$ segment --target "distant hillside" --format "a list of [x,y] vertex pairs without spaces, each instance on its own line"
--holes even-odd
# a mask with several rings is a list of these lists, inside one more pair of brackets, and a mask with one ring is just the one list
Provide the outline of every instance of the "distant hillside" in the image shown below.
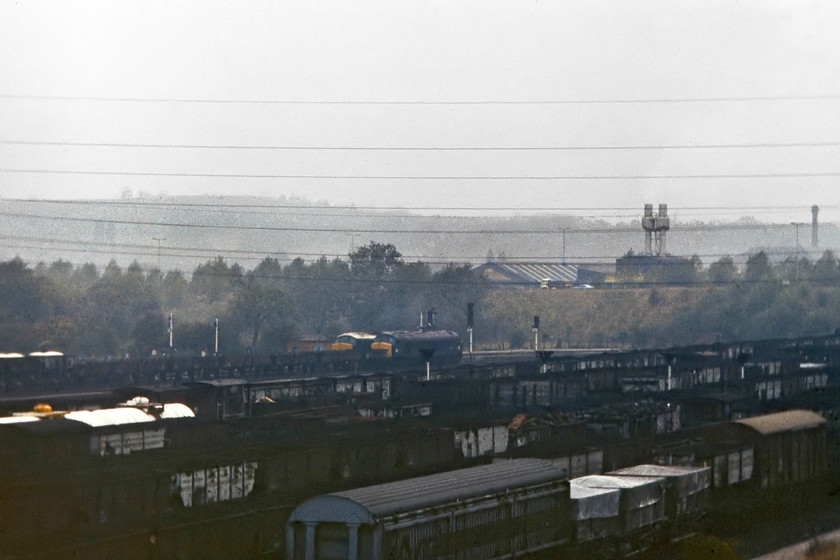
[[[123,266],[135,260],[148,267],[158,264],[165,270],[176,268],[189,272],[198,264],[220,255],[249,269],[268,255],[285,261],[298,257],[310,262],[320,256],[345,258],[352,248],[373,241],[394,244],[408,261],[480,263],[489,259],[561,259],[565,250],[566,259],[574,263],[609,263],[629,251],[644,251],[644,234],[638,220],[621,224],[562,215],[510,217],[475,217],[423,216],[399,210],[370,211],[281,198],[191,196],[128,198],[120,200],[53,203],[5,200],[8,215],[0,224],[0,233],[6,241],[0,251],[3,260],[19,255],[28,263],[51,262],[60,258],[77,264],[92,262],[100,267],[113,259]],[[706,266],[726,253],[736,258],[759,246],[793,249],[795,231],[790,224],[760,224],[745,218],[725,229],[714,229],[715,224],[700,222],[682,223],[675,214],[667,240],[668,253],[686,256],[697,254]],[[819,254],[826,248],[840,249],[840,233],[834,224],[821,227]],[[800,228],[800,247],[809,249],[810,226]]]

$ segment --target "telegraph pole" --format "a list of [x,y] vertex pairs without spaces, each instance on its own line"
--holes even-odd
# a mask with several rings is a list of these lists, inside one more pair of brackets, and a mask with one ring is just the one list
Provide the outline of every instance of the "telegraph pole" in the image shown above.
[[215,338],[214,355],[218,355],[219,351],[219,321],[217,317],[214,322],[215,330]]
[[562,264],[565,264],[566,260],[566,232],[568,228],[564,227],[560,228],[557,228],[561,231],[562,235]]
[[167,239],[165,238],[160,238],[154,237],[156,238],[151,238],[155,241],[157,241],[157,267],[160,271],[161,248],[161,242]]
[[539,339],[540,319],[538,315],[535,315],[533,324],[532,331],[534,335],[534,347],[535,351],[539,351]]
[[797,259],[799,258],[799,227],[805,224],[801,222],[791,222],[791,225],[794,226],[795,230],[795,239]]
[[474,316],[474,309],[475,303],[471,302],[467,302],[467,329],[469,340],[469,353],[471,357],[473,353],[473,338]]
[[796,258],[795,269],[795,281],[798,282],[799,280],[800,256],[799,237],[799,227],[806,224],[800,222],[791,222],[795,229]]

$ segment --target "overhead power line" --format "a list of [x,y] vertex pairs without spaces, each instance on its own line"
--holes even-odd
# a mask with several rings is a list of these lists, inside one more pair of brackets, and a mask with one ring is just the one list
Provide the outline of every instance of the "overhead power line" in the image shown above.
[[[463,216],[450,215],[446,216],[434,216],[413,213],[418,210],[488,212],[512,211],[523,212],[572,212],[576,209],[550,208],[469,208],[371,207],[253,205],[203,205],[155,203],[150,204],[114,201],[68,201],[49,202],[59,204],[91,204],[104,207],[115,207],[128,211],[143,211],[147,208],[158,210],[174,210],[181,213],[216,214],[223,213],[250,216],[312,216],[341,219],[352,219],[356,224],[360,220],[380,220],[388,218],[420,220],[464,220]],[[638,217],[638,208],[634,213],[602,215],[588,215],[576,214],[572,217],[579,219],[613,219]],[[15,203],[17,199],[0,199],[0,202]],[[311,208],[321,208],[320,212],[300,211]],[[474,216],[475,219],[494,219],[490,216]],[[402,209],[402,213],[384,213],[384,211],[397,211]],[[737,213],[741,215],[745,210],[739,208]]]
[[803,178],[830,177],[840,177],[840,171],[813,172],[719,174],[669,174],[647,175],[477,175],[364,175],[278,174],[218,173],[103,171],[91,170],[67,170],[19,169],[3,168],[0,172],[22,174],[107,176],[176,177],[251,179],[344,180],[367,180],[414,181],[418,180],[437,181],[496,181],[500,180],[515,181],[578,180],[582,181],[599,180],[639,180],[682,179],[698,180],[715,179]]
[[145,143],[53,141],[8,140],[0,140],[0,145],[86,147],[165,149],[257,150],[296,151],[429,151],[434,152],[457,151],[620,151],[645,150],[736,149],[773,148],[816,147],[831,147],[840,146],[840,141],[788,142],[773,143],[769,142],[742,143],[697,144],[618,145],[614,146],[605,145],[561,146],[363,146],[327,145],[323,146],[208,144]]
[[[479,206],[412,206],[408,208],[400,206],[340,205],[269,203],[196,202],[156,201],[145,199],[103,199],[95,200],[12,198],[0,198],[1,203],[27,203],[43,205],[53,204],[61,205],[118,206],[130,208],[136,207],[183,208],[197,208],[215,212],[233,209],[256,209],[295,210],[301,209],[370,211],[391,210],[454,211],[513,211],[578,212],[631,212],[630,216],[637,217],[640,211],[638,206],[624,206],[618,207],[600,206],[596,207],[564,206],[509,206],[501,207]],[[735,212],[746,214],[753,212],[785,212],[793,210],[809,209],[810,205],[736,206],[708,206],[686,207],[668,205],[669,212],[702,212],[704,216],[709,212]],[[205,196],[201,198],[216,198],[236,201],[236,197],[221,197]],[[819,208],[826,209],[840,208],[840,205],[823,205]],[[382,217],[378,213],[372,217]],[[613,213],[606,217],[616,217]]]
[[[637,207],[558,207],[542,206],[538,207],[438,206],[354,206],[302,204],[155,202],[144,199],[73,200],[0,198],[0,202],[13,207],[27,205],[117,208],[127,211],[142,211],[146,209],[204,214],[220,214],[251,216],[314,216],[337,219],[352,219],[356,225],[361,220],[379,220],[386,218],[421,220],[432,220],[432,213],[447,213],[434,216],[437,221],[463,220],[466,213],[473,214],[470,219],[483,220],[492,220],[496,218],[492,213],[505,212],[514,212],[542,219],[551,214],[558,214],[579,220],[622,220],[638,218],[641,210]],[[696,208],[669,206],[672,216],[684,219],[690,217],[719,218],[725,215],[742,216],[753,214],[770,214],[808,211],[809,207],[797,205],[793,206],[762,206],[700,207]],[[827,210],[838,209],[840,205],[823,205],[820,209]]]
[[[399,234],[442,234],[483,235],[492,234],[503,235],[526,234],[559,234],[564,229],[567,234],[589,233],[614,234],[639,233],[639,228],[620,227],[616,228],[552,228],[501,230],[497,228],[491,229],[397,229],[391,228],[383,229],[352,227],[341,228],[335,227],[260,226],[254,226],[226,224],[204,224],[169,222],[158,222],[143,220],[126,220],[89,218],[70,216],[48,216],[15,212],[0,212],[1,217],[79,222],[129,225],[231,230],[336,233],[376,233]],[[744,230],[761,230],[789,228],[791,224],[723,224],[721,225],[702,225],[681,227],[679,231],[721,231]]]
[[[480,234],[509,234],[558,233],[557,227],[544,230],[517,230],[501,231],[496,229],[490,230],[431,230],[427,228],[419,229],[381,229],[352,227],[346,228],[324,227],[247,226],[243,225],[208,224],[195,224],[172,222],[159,222],[136,220],[127,220],[84,218],[69,216],[48,216],[10,212],[0,212],[0,216],[15,218],[37,219],[78,222],[117,224],[126,225],[173,227],[205,229],[237,230],[256,231],[267,231],[335,233],[378,233],[437,234],[441,233]],[[573,231],[567,229],[567,233]]]
[[[421,280],[401,279],[389,279],[339,278],[314,275],[299,276],[294,274],[257,274],[251,271],[245,273],[257,278],[302,281],[314,281],[364,283],[369,282],[385,284],[429,284],[488,285],[482,280],[470,281],[458,280],[452,281],[436,279]],[[654,286],[689,286],[720,285],[715,281],[701,279],[694,282],[688,282],[669,280],[650,280],[642,283],[621,281],[610,283],[614,287],[641,288]],[[73,249],[54,249],[53,252],[80,253],[100,252],[121,255],[145,257],[157,257],[157,252],[110,251],[103,249],[87,250],[76,245]],[[590,266],[599,267],[613,263],[616,256],[610,256],[610,262],[596,259],[600,257],[587,256],[572,264],[582,267]],[[438,264],[475,265],[484,263],[467,262],[463,259],[454,258],[442,261],[425,260],[420,262],[429,265]],[[521,258],[510,258],[505,261],[492,261],[493,264],[501,265],[518,262],[525,263],[532,262],[536,257],[525,257]],[[231,277],[231,273],[208,271],[195,271],[190,274]],[[188,254],[167,254],[162,256],[172,258],[203,258],[202,255]],[[505,285],[533,286],[536,281],[505,281]],[[671,267],[678,268],[685,266],[684,263],[669,262],[658,265],[665,268]],[[68,262],[76,267],[88,264],[61,257],[61,261]],[[799,283],[825,283],[819,279],[801,279]],[[747,255],[736,255],[736,262],[743,263],[747,261]],[[290,262],[297,258],[271,258],[278,262]],[[766,281],[752,281],[741,279],[739,284],[762,283]],[[203,257],[212,260],[221,255],[211,253]],[[703,258],[714,257],[725,257],[731,255],[698,255]],[[241,260],[262,260],[267,257],[258,258],[245,258]],[[777,283],[779,279],[767,279],[767,283]],[[541,257],[545,259],[556,261],[557,257]],[[404,261],[403,264],[410,267],[413,263]],[[43,247],[31,247],[43,250]],[[25,244],[22,248],[28,248]]]
[[221,104],[266,105],[377,105],[411,106],[506,105],[593,105],[616,104],[652,104],[746,102],[828,101],[840,100],[840,94],[828,93],[826,94],[811,94],[764,96],[720,96],[676,98],[634,98],[574,99],[546,99],[524,100],[507,99],[463,100],[300,100],[234,99],[145,97],[70,96],[52,95],[8,94],[0,94],[0,99],[17,100],[100,102]]
[[[191,258],[213,259],[217,257],[227,257],[241,261],[261,261],[268,258],[281,262],[291,262],[299,258],[309,259],[313,262],[321,258],[346,260],[349,253],[329,253],[281,252],[266,250],[246,250],[172,246],[161,246],[159,256],[157,245],[101,242],[85,240],[67,240],[55,238],[0,236],[5,242],[3,247],[55,253],[96,253],[140,257]],[[401,258],[405,261],[419,261],[428,265],[465,264],[480,264],[491,262],[502,265],[510,263],[545,265],[558,263],[560,259],[559,255],[543,256],[507,256],[501,260],[491,259],[489,262],[486,256],[455,255],[449,257],[441,255],[407,255],[403,254]],[[564,264],[577,266],[602,265],[617,258],[616,253],[602,255],[567,256]],[[742,254],[736,255],[720,253],[691,254],[702,259],[719,259],[726,256],[747,257]],[[659,266],[677,266],[677,263],[666,263]],[[676,257],[691,258],[685,255],[670,255]],[[766,254],[777,254],[769,250]],[[44,245],[56,245],[50,247]]]

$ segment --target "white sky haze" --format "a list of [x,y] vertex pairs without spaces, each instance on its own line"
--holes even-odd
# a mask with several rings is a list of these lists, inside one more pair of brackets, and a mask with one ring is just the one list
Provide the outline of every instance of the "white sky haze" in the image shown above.
[[[819,203],[824,220],[840,220],[837,192],[840,168],[840,3],[828,1],[626,1],[360,2],[153,2],[6,2],[0,30],[0,198],[118,198],[122,193],[296,196],[362,206],[449,207],[638,207],[647,202],[681,208],[745,208],[745,213],[774,220],[809,219],[809,206]],[[777,211],[763,215],[757,207],[771,207]]]

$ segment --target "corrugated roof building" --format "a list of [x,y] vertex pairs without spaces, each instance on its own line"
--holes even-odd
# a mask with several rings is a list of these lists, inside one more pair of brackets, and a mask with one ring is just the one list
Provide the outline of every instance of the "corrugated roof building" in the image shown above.
[[481,265],[473,269],[473,273],[483,276],[490,283],[512,287],[532,288],[549,287],[560,287],[584,284],[603,284],[606,274],[582,268],[575,265],[555,263],[519,262],[493,262]]

